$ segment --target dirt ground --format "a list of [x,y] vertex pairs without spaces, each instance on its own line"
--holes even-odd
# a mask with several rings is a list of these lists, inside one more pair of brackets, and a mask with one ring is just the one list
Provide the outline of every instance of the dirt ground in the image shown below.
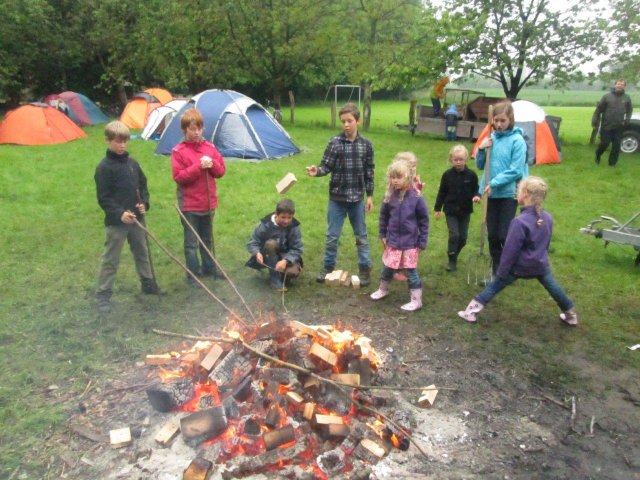
[[[399,407],[407,410],[414,419],[413,437],[421,445],[426,457],[413,444],[406,453],[395,449],[373,469],[370,479],[640,479],[640,380],[637,371],[604,371],[596,365],[574,358],[586,373],[584,389],[568,393],[548,382],[545,386],[534,384],[494,358],[468,354],[440,333],[431,333],[409,317],[388,318],[355,301],[341,319],[355,330],[369,336],[376,350],[383,355],[386,366],[384,384],[399,387],[395,393]],[[88,479],[182,479],[182,473],[197,452],[178,438],[169,448],[161,449],[152,441],[158,428],[176,414],[159,414],[151,408],[144,392],[148,368],[139,366],[122,372],[108,383],[92,390],[79,401],[66,398],[73,412],[66,427],[48,439],[48,445],[58,454],[52,458],[51,478]],[[132,446],[115,450],[109,447],[105,432],[124,425],[131,426],[135,438]],[[417,392],[400,388],[431,385],[441,388],[431,409],[416,408]],[[311,324],[319,324],[317,312],[312,311],[289,313],[290,317]],[[220,479],[220,466],[214,466],[209,479]],[[247,478],[280,478],[275,476],[255,475]],[[177,342],[167,339],[168,346]]]

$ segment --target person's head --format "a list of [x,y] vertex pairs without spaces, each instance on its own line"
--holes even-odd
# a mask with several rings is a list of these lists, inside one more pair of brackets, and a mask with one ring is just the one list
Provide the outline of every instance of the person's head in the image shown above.
[[405,191],[412,187],[412,178],[409,167],[406,161],[401,160],[397,161],[393,161],[387,170],[387,189],[385,193],[384,201],[388,202],[394,192],[399,192],[401,200],[404,196]]
[[109,150],[117,154],[121,155],[125,153],[127,144],[130,138],[130,132],[128,127],[119,121],[112,121],[105,126],[104,135]]
[[180,123],[186,142],[195,142],[200,141],[204,126],[203,117],[197,109],[193,108],[186,111],[182,117]]
[[540,209],[546,197],[548,191],[548,187],[546,183],[542,178],[535,176],[529,176],[519,181],[517,196],[518,204],[526,206],[535,206],[538,211]]
[[406,152],[400,152],[395,155],[393,162],[398,161],[405,161],[411,170],[415,170],[417,166],[417,156],[412,152],[408,151]]
[[289,226],[293,220],[295,212],[295,207],[293,201],[289,199],[282,199],[276,204],[275,221],[279,227],[285,228]]
[[506,100],[498,103],[494,105],[493,112],[493,117],[492,117],[494,129],[498,131],[505,131],[513,128],[515,124],[515,120],[513,107],[510,101]]
[[623,79],[617,79],[614,85],[614,90],[617,92],[623,92],[625,89],[626,85],[626,81]]
[[465,168],[469,155],[468,149],[462,144],[459,144],[450,149],[449,156],[449,161],[452,165],[457,171],[461,171]]
[[360,117],[360,112],[358,108],[355,104],[351,103],[346,103],[339,111],[339,116],[342,127],[345,134],[349,139],[354,139],[357,134],[358,124]]

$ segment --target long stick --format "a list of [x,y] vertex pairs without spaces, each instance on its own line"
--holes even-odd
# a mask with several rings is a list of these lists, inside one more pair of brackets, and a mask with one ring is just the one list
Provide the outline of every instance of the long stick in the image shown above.
[[243,326],[247,329],[249,327],[246,322],[239,317],[238,314],[229,307],[219,298],[192,272],[178,259],[148,230],[135,218],[134,220],[136,224],[145,231],[145,232],[163,251],[166,254],[176,263],[204,290],[225,309]]
[[[157,285],[157,279],[154,268],[152,260],[151,252],[148,235],[145,231],[145,240],[147,248],[148,259],[150,267],[152,278],[156,288],[156,292],[160,297],[160,290]],[[140,193],[140,189],[136,189],[136,193],[139,203],[143,203]],[[143,221],[140,223],[146,224],[145,215],[141,213]]]
[[216,266],[216,268],[220,271],[231,286],[240,299],[247,310],[253,321],[257,323],[256,318],[243,297],[238,290],[235,285],[216,259],[212,251],[209,250],[202,239],[187,219],[183,213],[179,208],[178,205],[174,205],[174,207],[179,214],[182,219],[197,239],[200,245],[206,252],[210,257]]

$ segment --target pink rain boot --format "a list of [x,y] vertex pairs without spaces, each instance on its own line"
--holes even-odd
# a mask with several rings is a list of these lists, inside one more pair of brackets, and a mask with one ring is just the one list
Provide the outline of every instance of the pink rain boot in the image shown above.
[[422,306],[422,287],[417,289],[410,289],[410,295],[411,301],[408,303],[401,306],[401,309],[407,311],[414,311],[420,309]]
[[480,303],[473,298],[464,311],[459,311],[458,316],[470,323],[476,322],[476,314],[480,312],[485,306]]
[[380,283],[378,290],[377,290],[370,295],[371,300],[379,300],[385,297],[389,294],[389,286],[390,282],[385,280],[381,280]]

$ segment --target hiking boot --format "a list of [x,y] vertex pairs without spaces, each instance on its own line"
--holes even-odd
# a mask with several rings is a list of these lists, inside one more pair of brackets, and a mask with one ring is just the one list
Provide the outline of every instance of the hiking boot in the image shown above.
[[98,298],[97,303],[97,309],[99,314],[104,315],[108,315],[111,311],[111,303],[109,298]]
[[390,282],[385,280],[381,280],[380,283],[378,290],[377,290],[370,295],[371,300],[379,300],[385,297],[389,294],[389,286]]
[[368,266],[360,266],[359,268],[359,272],[360,286],[363,287],[370,285],[371,281],[370,274],[372,269]]
[[326,275],[334,271],[334,267],[324,267],[320,272],[316,278],[316,282],[319,283],[324,283]]
[[165,296],[166,292],[159,287],[156,282],[152,279],[141,279],[141,290],[143,294]]
[[596,152],[595,158],[595,162],[598,166],[600,163],[601,159],[601,155],[597,153]]
[[456,271],[457,267],[457,255],[451,254],[448,255],[449,261],[446,267],[445,266],[446,271],[451,272],[452,272]]
[[459,311],[458,316],[468,322],[473,323],[477,321],[476,314],[480,312],[485,307],[475,299],[473,299],[468,305],[464,311]]
[[574,308],[572,308],[560,314],[560,320],[564,323],[570,326],[577,326],[578,322],[578,318]]
[[410,302],[407,303],[401,306],[401,309],[405,311],[416,311],[422,307],[422,287],[417,289],[410,289]]

